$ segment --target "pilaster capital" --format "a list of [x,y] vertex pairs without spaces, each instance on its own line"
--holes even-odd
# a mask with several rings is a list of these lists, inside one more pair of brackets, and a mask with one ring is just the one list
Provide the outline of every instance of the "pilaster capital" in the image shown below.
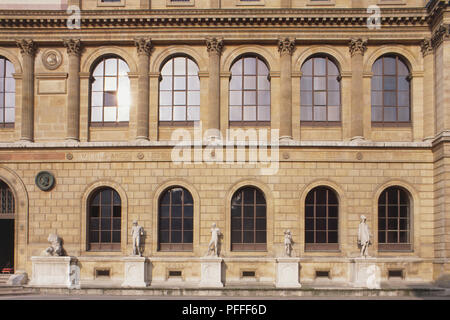
[[448,24],[441,24],[434,32],[431,39],[432,45],[434,49],[438,47],[443,41],[450,39],[450,25]]
[[69,56],[71,55],[79,57],[81,54],[81,40],[79,39],[64,39],[63,42],[64,46],[67,48],[67,52]]
[[37,49],[37,45],[36,44],[33,40],[29,39],[22,39],[20,40],[16,40],[16,43],[17,45],[20,49],[21,54],[25,56],[29,56],[34,57],[36,53]]
[[431,38],[426,38],[422,40],[420,44],[422,55],[423,53],[423,57],[427,56],[428,55],[433,53],[433,49],[432,42]]
[[363,39],[359,38],[357,39],[351,39],[349,43],[349,50],[352,57],[356,54],[360,54],[360,55],[364,56],[364,54],[367,49],[367,39]]
[[153,48],[153,45],[150,38],[144,38],[140,37],[142,38],[135,38],[134,40],[138,55],[143,55],[150,56],[152,52]]
[[278,51],[280,52],[280,56],[285,55],[285,54],[292,55],[295,50],[295,39],[283,38],[285,39],[279,39],[278,42]]
[[223,50],[224,45],[223,43],[223,39],[219,38],[207,38],[206,41],[207,52],[211,54],[214,53],[220,56]]

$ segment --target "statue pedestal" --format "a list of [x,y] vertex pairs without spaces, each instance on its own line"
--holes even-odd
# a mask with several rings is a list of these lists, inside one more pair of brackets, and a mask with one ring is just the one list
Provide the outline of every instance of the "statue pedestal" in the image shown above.
[[351,269],[351,279],[353,287],[359,287],[373,289],[380,289],[381,274],[381,270],[376,264],[376,258],[366,258],[360,257],[352,260]]
[[75,288],[79,284],[71,282],[71,263],[76,261],[76,257],[64,256],[31,256],[32,264],[32,278],[30,282],[30,286],[47,286],[58,287]]
[[124,282],[122,283],[122,287],[147,287],[147,265],[145,257],[135,256],[130,256],[122,259],[124,262]]
[[222,263],[223,259],[218,257],[202,257],[201,260],[201,280],[199,284],[200,287],[223,287],[223,284],[221,280],[222,268]]
[[301,288],[301,285],[299,281],[299,258],[286,257],[276,258],[277,265],[276,288]]

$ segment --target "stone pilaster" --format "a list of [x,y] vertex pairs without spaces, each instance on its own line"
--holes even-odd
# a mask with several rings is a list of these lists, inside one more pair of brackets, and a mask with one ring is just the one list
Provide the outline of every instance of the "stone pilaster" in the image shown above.
[[207,129],[211,130],[220,130],[220,58],[223,48],[223,40],[215,38],[207,38],[206,41],[207,50],[209,54],[209,84],[208,91],[209,89],[208,102],[209,107],[208,110],[208,120]]
[[363,58],[364,54],[367,49],[367,40],[363,39],[351,39],[349,45],[349,49],[351,56],[352,79],[351,84],[352,89],[351,92],[351,124],[350,135],[352,140],[357,139],[364,139],[363,110],[364,106],[363,101]]
[[23,61],[22,93],[22,101],[21,122],[20,140],[29,141],[33,141],[34,137],[34,67],[35,55],[37,50],[37,46],[32,40],[23,39],[15,41],[20,50]]
[[135,44],[137,49],[138,57],[138,67],[139,71],[138,82],[138,89],[137,118],[136,139],[149,140],[149,69],[150,57],[153,47],[150,39],[144,38],[135,39]]
[[434,138],[435,134],[435,117],[434,94],[434,50],[433,50],[431,38],[425,38],[421,43],[421,50],[423,55],[424,63],[424,80],[423,78],[424,86],[423,103],[424,109],[423,113],[424,115],[423,120],[424,140],[429,140]]
[[66,127],[66,140],[70,140],[79,141],[80,136],[79,134],[80,112],[80,69],[81,41],[78,39],[67,39],[63,41],[64,45],[67,49],[69,67],[69,71],[67,83],[67,98],[68,96],[67,104]]
[[280,39],[278,43],[278,50],[280,53],[280,80],[281,84],[280,91],[280,108],[281,112],[280,117],[280,139],[292,139],[292,55],[295,50],[295,39],[290,39],[286,38],[284,39]]

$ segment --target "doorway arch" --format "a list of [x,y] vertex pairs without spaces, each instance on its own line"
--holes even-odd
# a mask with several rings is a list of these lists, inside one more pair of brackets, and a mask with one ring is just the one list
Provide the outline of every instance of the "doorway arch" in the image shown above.
[[14,273],[14,267],[15,263],[14,258],[15,220],[15,200],[14,195],[10,187],[2,180],[0,180],[0,244],[1,242],[0,251],[0,273],[5,274]]

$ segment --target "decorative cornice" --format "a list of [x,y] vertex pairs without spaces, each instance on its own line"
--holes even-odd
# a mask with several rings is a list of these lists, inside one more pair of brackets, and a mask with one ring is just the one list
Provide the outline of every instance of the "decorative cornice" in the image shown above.
[[81,54],[81,43],[80,39],[64,39],[63,42],[64,46],[67,48],[67,52],[69,56],[72,55],[78,56],[78,58]]
[[426,38],[420,43],[421,49],[421,53],[422,51],[423,57],[424,57],[428,55],[433,53],[433,48],[431,38]]
[[349,43],[349,49],[351,56],[354,56],[355,54],[359,54],[363,56],[365,52],[367,49],[367,41],[368,40],[359,38],[360,39],[351,39]]
[[222,39],[212,38],[207,38],[206,41],[206,45],[208,53],[214,53],[219,55],[220,56],[222,52],[224,46],[223,41]]
[[433,34],[431,39],[433,48],[435,49],[445,40],[449,39],[450,37],[450,25],[448,24],[441,24],[435,31]]
[[285,39],[279,39],[278,44],[278,50],[280,53],[280,55],[289,54],[287,55],[292,55],[295,50],[295,39],[283,38]]
[[19,48],[22,55],[25,55],[34,57],[37,50],[37,46],[35,42],[33,40],[29,39],[23,39],[19,40],[16,40],[16,43]]
[[138,55],[145,55],[150,56],[152,52],[153,48],[153,46],[150,38],[136,38],[134,41],[137,49]]

